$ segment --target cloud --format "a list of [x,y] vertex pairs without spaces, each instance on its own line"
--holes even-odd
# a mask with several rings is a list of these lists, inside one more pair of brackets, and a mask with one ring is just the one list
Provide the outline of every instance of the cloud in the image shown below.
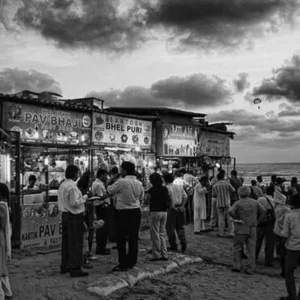
[[233,84],[237,92],[244,92],[245,89],[249,88],[250,84],[247,79],[248,77],[248,73],[242,73],[238,74],[239,78],[234,80],[233,79]]
[[[292,105],[284,103],[280,105],[279,108],[281,110],[278,114],[279,117],[293,117],[300,116],[300,105],[295,105],[295,104]],[[300,104],[300,102],[298,103]]]
[[270,78],[264,79],[261,84],[257,87],[255,87],[252,94],[255,96],[265,96],[267,101],[275,101],[279,100],[283,98],[287,100],[291,103],[300,103],[300,84],[299,86],[300,78],[300,55],[294,55],[291,60],[285,61],[282,67],[273,70],[273,76]]
[[5,68],[0,73],[0,93],[8,94],[11,93],[15,93],[19,92],[23,90],[30,90],[36,92],[48,91],[55,92],[61,94],[62,92],[61,88],[59,83],[53,79],[50,75],[33,70],[26,71],[17,69]]
[[179,107],[189,109],[193,109],[203,107],[214,107],[231,103],[231,97],[232,93],[224,80],[216,76],[209,76],[199,73],[185,77],[173,76],[166,79],[155,82],[150,88],[146,88],[137,86],[130,86],[123,90],[111,90],[99,92],[92,91],[86,96],[97,96],[105,100],[108,105],[113,106],[120,106],[124,105],[133,106],[150,106]]
[[287,143],[291,143],[288,145],[299,145],[297,136],[300,134],[300,120],[287,120],[269,113],[269,117],[262,115],[257,115],[242,109],[238,110],[222,111],[208,115],[208,121],[213,122],[229,121],[235,124],[229,129],[236,132],[235,141],[249,146],[254,145],[271,148],[276,146],[277,147],[286,147]]
[[200,46],[202,50],[209,50],[217,48],[237,48],[242,45],[247,46],[251,45],[254,38],[261,36],[270,31],[277,31],[280,26],[284,23],[290,23],[298,13],[299,8],[299,4],[297,0],[288,1],[284,0],[244,0],[242,1],[232,0],[161,0],[154,5],[148,5],[148,23],[154,27],[160,25],[167,29],[172,29],[173,36],[169,37],[169,41],[176,43],[179,49],[194,48]]
[[[19,4],[14,18],[22,28],[34,30],[46,39],[54,42],[58,47],[71,49],[80,48],[120,53],[126,51],[132,51],[140,47],[147,41],[161,37],[173,48],[180,50],[188,49],[208,51],[216,49],[220,50],[236,48],[243,46],[249,47],[255,38],[277,30],[285,23],[292,23],[299,11],[299,5],[298,0],[210,0],[132,0],[128,1],[110,0],[55,0],[51,1],[29,0],[16,0]],[[13,1],[1,0],[0,5],[4,6],[11,5]]]

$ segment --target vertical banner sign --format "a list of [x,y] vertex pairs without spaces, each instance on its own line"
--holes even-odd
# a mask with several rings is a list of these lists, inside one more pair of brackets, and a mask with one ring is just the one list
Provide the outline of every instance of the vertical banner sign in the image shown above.
[[201,153],[209,156],[222,157],[229,157],[230,155],[230,140],[229,136],[222,134],[211,132],[209,132],[201,131],[199,135],[199,145]]
[[163,156],[173,156],[190,157],[195,156],[196,151],[198,143],[199,130],[197,127],[185,125],[181,125],[163,124],[162,128],[163,146]]
[[24,205],[21,208],[21,249],[38,248],[42,248],[49,249],[53,250],[60,249],[61,245],[61,233],[62,229],[61,220],[61,214],[58,209],[57,203],[49,203],[49,208],[46,208],[40,205],[42,204]]
[[141,120],[98,113],[93,113],[93,131],[92,142],[97,145],[116,146],[132,148],[139,146],[143,149],[151,149],[152,137],[152,122],[150,121]]
[[3,112],[4,126],[7,130],[20,132],[20,134],[22,141],[36,143],[61,144],[90,145],[91,125],[91,118],[89,115],[80,112],[46,108],[42,106],[23,104],[5,102],[4,105]]

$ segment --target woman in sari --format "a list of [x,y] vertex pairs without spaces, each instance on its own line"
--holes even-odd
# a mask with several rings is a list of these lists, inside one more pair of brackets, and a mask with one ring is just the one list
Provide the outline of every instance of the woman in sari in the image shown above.
[[9,210],[7,203],[9,199],[9,192],[8,187],[4,184],[0,182],[0,273],[1,277],[0,288],[0,300],[12,299],[12,293],[10,283],[8,276],[7,266],[6,262],[11,260],[11,232]]
[[194,234],[199,234],[206,229],[205,226],[205,221],[207,217],[206,210],[206,195],[208,192],[207,188],[208,182],[208,176],[205,176],[201,177],[200,182],[195,186],[194,191],[193,201],[194,203]]

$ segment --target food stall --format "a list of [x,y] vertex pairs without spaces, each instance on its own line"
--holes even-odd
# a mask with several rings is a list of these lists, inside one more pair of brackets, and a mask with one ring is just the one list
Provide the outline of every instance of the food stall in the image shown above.
[[[156,160],[155,154],[152,149],[152,122],[147,120],[142,120],[132,116],[121,114],[109,114],[93,112],[93,127],[92,142],[93,154],[92,167],[95,174],[99,168],[103,168],[110,172],[114,166],[115,167],[119,168],[123,161],[130,161],[135,164],[137,173],[137,178],[141,180],[146,190],[149,186],[149,175],[154,171]],[[142,217],[142,227],[148,223],[148,209],[143,208]]]
[[[55,249],[60,247],[61,225],[61,216],[58,210],[57,201],[57,194],[59,185],[64,179],[66,167],[70,164],[76,164],[82,172],[89,169],[91,156],[89,148],[91,141],[91,114],[89,110],[84,111],[73,106],[52,102],[47,102],[36,99],[25,100],[9,97],[2,102],[2,125],[4,129],[13,132],[18,132],[20,136],[20,148],[17,154],[17,166],[19,170],[14,177],[19,183],[19,190],[14,193],[19,194],[20,220],[20,248],[38,248]],[[34,177],[33,183],[28,182]]]

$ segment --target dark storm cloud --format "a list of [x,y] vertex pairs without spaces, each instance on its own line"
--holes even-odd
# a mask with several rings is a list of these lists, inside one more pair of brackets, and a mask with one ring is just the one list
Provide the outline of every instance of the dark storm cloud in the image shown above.
[[[298,0],[196,0],[134,0],[130,1],[112,0],[57,0],[51,1],[29,0],[18,0],[21,2],[15,16],[15,20],[23,27],[37,31],[46,39],[54,41],[59,47],[74,48],[82,47],[110,52],[118,52],[134,50],[150,39],[160,36],[175,48],[180,50],[184,49],[219,50],[236,48],[245,45],[249,46],[257,36],[261,36],[268,32],[278,30],[283,22],[291,23],[298,11],[299,5]],[[4,4],[7,1],[1,0]]]
[[123,90],[114,90],[99,92],[91,92],[86,96],[97,96],[105,100],[106,100],[107,105],[114,106],[128,105],[129,106],[154,106],[177,107],[189,109],[220,106],[231,102],[231,90],[226,86],[226,82],[222,79],[216,76],[209,76],[202,74],[195,74],[185,77],[172,76],[166,79],[155,82],[150,88],[146,88],[135,86],[127,88]]
[[239,78],[234,80],[233,81],[234,86],[237,92],[244,92],[245,89],[249,88],[250,84],[247,79],[248,78],[248,74],[246,73],[241,73],[237,75],[239,76]]
[[23,90],[30,90],[34,92],[38,92],[47,91],[55,92],[61,94],[62,92],[59,83],[52,78],[52,77],[47,74],[38,72],[34,70],[25,71],[25,70],[14,69],[8,68],[4,68],[0,73],[0,93],[8,94],[11,93],[15,93],[19,92]]
[[275,101],[284,98],[292,103],[300,103],[300,84],[299,86],[300,78],[300,55],[294,55],[291,60],[285,62],[282,67],[273,70],[273,76],[270,78],[264,79],[260,86],[254,88],[253,93],[251,93],[255,96],[265,96],[268,101]]
[[148,7],[149,16],[148,20],[148,24],[155,26],[162,25],[166,28],[173,29],[173,36],[170,40],[177,41],[179,47],[187,48],[200,46],[205,49],[217,48],[221,47],[226,48],[238,47],[243,44],[250,45],[254,37],[260,36],[269,31],[276,31],[279,27],[282,21],[286,22],[290,22],[296,14],[299,8],[299,4],[297,0],[288,1],[284,0],[223,0],[159,0],[156,6]]

